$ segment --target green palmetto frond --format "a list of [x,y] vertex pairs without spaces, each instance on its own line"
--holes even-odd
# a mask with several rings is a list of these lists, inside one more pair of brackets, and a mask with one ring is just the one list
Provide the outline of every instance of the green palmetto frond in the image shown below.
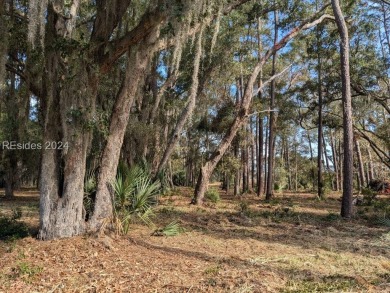
[[89,170],[85,176],[84,183],[84,193],[87,195],[89,195],[93,193],[96,189],[96,180],[95,175],[93,171],[94,170]]
[[161,183],[157,182],[152,183],[150,178],[145,177],[138,180],[133,198],[132,199],[132,208],[136,211],[141,213],[148,209],[156,202],[155,197],[155,196],[158,192],[160,188],[160,184]]
[[169,224],[162,228],[158,229],[155,230],[152,234],[152,236],[175,236],[185,232],[185,229],[181,227],[179,223],[177,221],[173,221],[169,223]]
[[126,180],[122,174],[118,174],[115,181],[112,183],[112,187],[114,191],[115,195],[115,206],[120,210],[124,209],[127,204],[128,204],[129,200],[132,191],[130,185],[126,183]]
[[153,226],[151,218],[153,214],[152,206],[157,202],[156,197],[160,189],[160,182],[152,182],[150,171],[145,167],[136,166],[129,168],[121,163],[118,169],[118,173],[116,179],[112,184],[113,191],[115,196],[114,200],[115,204],[115,209],[114,214],[117,219],[116,223],[120,223],[120,233],[126,234],[134,217],[138,218],[148,225]]

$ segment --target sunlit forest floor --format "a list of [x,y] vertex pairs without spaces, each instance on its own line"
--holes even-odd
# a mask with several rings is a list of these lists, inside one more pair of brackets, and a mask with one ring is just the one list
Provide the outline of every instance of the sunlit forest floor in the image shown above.
[[[189,205],[191,189],[181,188],[160,199],[160,205],[156,208],[155,224],[160,228],[176,219],[186,231],[174,237],[152,236],[153,229],[140,224],[133,224],[127,237],[114,235],[79,237],[69,239],[43,242],[31,237],[10,241],[0,241],[0,292],[390,292],[390,229],[375,222],[380,211],[374,207],[358,207],[355,218],[347,222],[339,217],[340,195],[329,195],[325,201],[318,201],[313,194],[277,194],[274,200],[267,203],[253,195],[234,197],[221,192],[221,201],[216,204],[208,203],[201,207]],[[38,194],[32,190],[17,193],[17,199],[12,201],[0,200],[0,213],[6,214],[18,206],[22,209],[22,220],[27,223],[32,234],[36,233],[38,225]],[[390,199],[383,196],[381,200],[385,205]]]

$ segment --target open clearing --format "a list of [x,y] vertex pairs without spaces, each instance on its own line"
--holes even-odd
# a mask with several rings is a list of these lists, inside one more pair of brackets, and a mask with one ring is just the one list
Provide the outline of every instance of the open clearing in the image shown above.
[[[155,223],[159,228],[176,219],[187,232],[171,237],[150,236],[154,229],[135,223],[127,236],[92,236],[42,242],[30,237],[14,241],[0,242],[0,292],[307,292],[390,292],[390,233],[388,228],[373,224],[369,213],[376,213],[369,207],[360,207],[354,219],[349,221],[341,220],[338,215],[340,203],[337,195],[329,196],[326,201],[318,201],[312,194],[277,194],[275,200],[269,203],[250,195],[235,198],[222,192],[220,202],[199,207],[189,205],[191,190],[182,188],[161,199],[156,211]],[[38,194],[32,191],[19,192],[15,201],[0,201],[0,212],[5,215],[18,206],[22,209],[22,221],[27,222],[33,234],[38,230]]]

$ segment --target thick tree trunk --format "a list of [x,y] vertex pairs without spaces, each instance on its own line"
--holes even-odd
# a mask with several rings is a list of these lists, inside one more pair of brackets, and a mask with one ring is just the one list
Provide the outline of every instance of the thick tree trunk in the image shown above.
[[200,194],[203,196],[195,196],[191,202],[192,204],[201,205],[203,202],[204,195],[208,188],[210,177],[212,173],[212,166],[208,163],[205,164],[205,165],[201,167],[201,168],[195,189],[195,194]]
[[46,39],[46,56],[45,67],[48,77],[44,80],[42,106],[45,115],[44,136],[41,169],[40,196],[40,228],[38,237],[44,240],[75,236],[85,232],[85,216],[83,204],[84,188],[84,180],[87,150],[91,140],[91,131],[85,127],[93,118],[98,81],[94,70],[80,57],[80,52],[76,52],[74,58],[63,60],[61,54],[55,51],[52,45],[58,38],[62,38],[66,31],[58,30],[58,26],[64,28],[66,20],[58,15],[49,3]]
[[147,65],[153,56],[154,50],[145,46],[140,45],[132,47],[129,53],[129,62],[127,66],[126,75],[120,91],[114,105],[110,123],[110,132],[103,152],[99,174],[96,194],[95,207],[92,217],[89,224],[89,229],[95,231],[99,229],[104,222],[112,216],[113,208],[112,204],[113,196],[111,185],[115,178],[119,161],[120,153],[131,109],[136,93],[144,79]]
[[352,112],[351,98],[349,58],[349,41],[348,30],[340,6],[339,0],[332,0],[332,6],[340,36],[340,44],[342,87],[343,117],[343,128],[344,132],[343,137],[343,149],[344,153],[343,168],[343,191],[341,211],[341,216],[345,218],[350,218],[352,215],[353,182],[353,135]]
[[[49,84],[45,109],[46,114],[45,123],[40,186],[40,229],[38,237],[44,240],[75,236],[85,232],[85,217],[83,204],[84,188],[84,179],[86,164],[86,157],[91,138],[91,133],[85,129],[84,125],[93,116],[88,107],[94,108],[94,100],[96,93],[97,79],[89,75],[86,67],[80,66],[80,71],[76,74],[77,80],[72,80],[73,84],[63,85],[61,91],[57,84]],[[48,63],[49,80],[60,80],[55,78],[59,57],[54,53]]]
[[[40,181],[40,224],[39,239],[49,239],[67,237],[81,234],[90,229],[95,230],[99,228],[103,220],[111,215],[112,210],[109,186],[115,176],[124,131],[126,127],[133,97],[132,91],[143,78],[142,69],[146,67],[149,53],[156,49],[155,42],[158,37],[159,27],[167,16],[158,8],[145,14],[137,26],[117,42],[109,40],[132,0],[119,1],[114,0],[107,3],[101,0],[96,3],[97,11],[89,45],[72,50],[76,41],[71,40],[72,31],[76,26],[77,14],[79,1],[73,1],[70,10],[70,16],[64,16],[65,5],[60,1],[49,1],[46,19],[45,42],[45,71],[47,78],[43,79],[42,94],[42,107],[45,119],[43,150]],[[141,61],[129,65],[131,73],[126,80],[130,80],[127,92],[130,96],[120,95],[114,106],[110,127],[110,132],[103,155],[99,176],[98,189],[93,216],[88,227],[86,223],[83,202],[87,150],[90,146],[92,132],[89,126],[94,120],[95,102],[100,73],[107,73],[117,59],[131,47],[134,55],[142,55]],[[65,44],[61,48],[53,44]],[[140,44],[147,44],[139,50]],[[110,50],[106,48],[110,42]]]

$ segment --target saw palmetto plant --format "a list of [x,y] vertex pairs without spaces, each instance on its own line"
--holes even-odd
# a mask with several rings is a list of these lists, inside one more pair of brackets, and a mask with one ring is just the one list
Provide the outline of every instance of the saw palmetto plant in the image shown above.
[[153,223],[151,219],[153,215],[152,207],[157,203],[157,196],[160,190],[160,183],[157,181],[153,182],[148,168],[139,166],[135,166],[131,168],[126,167],[123,163],[118,169],[116,180],[111,184],[114,192],[114,216],[117,229],[120,234],[127,234],[131,223],[137,219],[141,220],[149,226],[153,226]]

